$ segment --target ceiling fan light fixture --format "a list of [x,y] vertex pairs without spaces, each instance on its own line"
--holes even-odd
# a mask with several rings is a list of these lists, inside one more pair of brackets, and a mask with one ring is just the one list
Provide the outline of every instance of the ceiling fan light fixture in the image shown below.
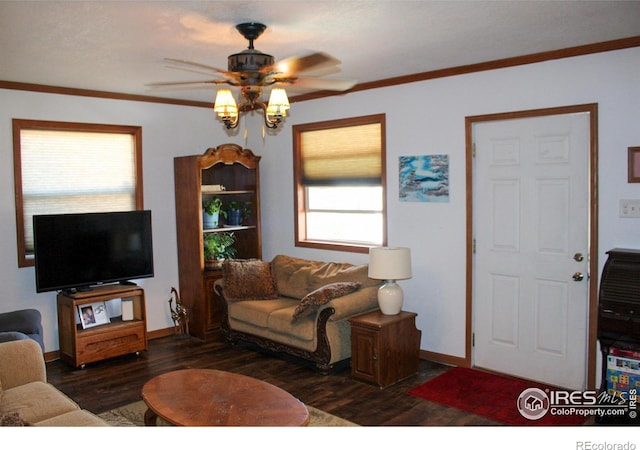
[[269,128],[275,129],[281,121],[285,118],[290,107],[289,101],[285,89],[281,88],[272,88],[269,100],[264,111],[265,115],[265,125]]
[[267,108],[267,115],[281,115],[282,117],[286,117],[286,114],[290,107],[289,101],[285,89],[281,88],[272,88]]
[[264,31],[267,27],[264,24],[256,22],[239,23],[236,28],[249,42],[248,48],[241,52],[228,56],[228,70],[231,72],[254,72],[259,71],[263,68],[274,65],[274,57],[270,55],[261,52],[254,47],[254,42]]
[[[236,128],[239,124],[241,113],[252,113],[257,110],[261,110],[266,128],[275,129],[286,118],[290,105],[285,89],[274,86],[299,84],[303,87],[327,90],[346,91],[356,83],[348,80],[320,80],[316,77],[298,77],[299,73],[322,70],[324,74],[329,69],[335,70],[340,61],[323,52],[314,52],[298,57],[290,57],[276,64],[273,57],[254,48],[254,41],[267,29],[266,25],[256,22],[244,22],[235,27],[249,42],[248,48],[240,52],[228,56],[228,70],[223,70],[213,66],[192,61],[170,58],[165,58],[180,69],[199,73],[203,70],[211,71],[223,77],[210,80],[162,83],[153,83],[159,86],[163,85],[226,84],[240,89],[238,103],[230,89],[218,89],[213,107],[214,111],[227,129]],[[268,102],[261,101],[263,87],[272,88]]]
[[274,57],[270,55],[261,52],[255,49],[247,49],[242,52],[228,56],[228,68],[229,72],[245,72],[258,71],[265,67],[273,66],[274,62]]
[[238,106],[230,89],[218,89],[214,105],[214,110],[227,128],[235,128],[238,124],[239,120]]

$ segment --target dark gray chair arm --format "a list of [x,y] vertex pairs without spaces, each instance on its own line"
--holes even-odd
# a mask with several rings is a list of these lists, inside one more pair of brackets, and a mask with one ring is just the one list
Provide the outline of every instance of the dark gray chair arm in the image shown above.
[[23,309],[25,310],[11,311],[13,312],[0,313],[0,332],[17,332],[22,333],[37,341],[43,350],[44,352],[43,331],[41,318],[41,314],[38,310],[32,309]]

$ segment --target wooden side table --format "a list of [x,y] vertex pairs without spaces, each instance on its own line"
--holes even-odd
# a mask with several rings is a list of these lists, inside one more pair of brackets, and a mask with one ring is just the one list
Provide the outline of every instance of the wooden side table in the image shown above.
[[397,315],[384,315],[379,310],[350,318],[352,355],[351,360],[351,371],[353,378],[377,385],[384,388],[416,373],[418,369],[421,332],[415,326],[416,313],[402,311]]

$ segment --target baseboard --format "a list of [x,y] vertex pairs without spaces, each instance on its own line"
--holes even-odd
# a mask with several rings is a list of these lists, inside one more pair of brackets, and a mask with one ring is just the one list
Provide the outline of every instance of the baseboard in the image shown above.
[[60,353],[57,349],[56,351],[49,352],[45,352],[43,356],[45,361],[45,362],[49,362],[54,361],[60,359]]
[[169,327],[167,328],[150,331],[147,332],[147,339],[150,340],[166,337],[175,334],[175,331],[173,327]]
[[438,353],[425,350],[420,350],[420,359],[422,359],[442,364],[460,367],[471,367],[470,362],[466,358],[458,357],[450,355]]

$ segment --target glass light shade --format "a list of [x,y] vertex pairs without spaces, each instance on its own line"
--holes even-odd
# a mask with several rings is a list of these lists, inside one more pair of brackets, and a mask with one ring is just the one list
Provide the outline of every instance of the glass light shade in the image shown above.
[[229,117],[234,118],[238,116],[238,109],[237,104],[233,96],[232,92],[228,89],[219,89],[217,92],[215,101],[214,106],[214,110],[218,115],[220,117]]
[[267,106],[266,113],[269,119],[273,117],[281,118],[286,117],[287,110],[290,109],[290,106],[286,92],[283,88],[272,88],[270,96],[269,101]]

